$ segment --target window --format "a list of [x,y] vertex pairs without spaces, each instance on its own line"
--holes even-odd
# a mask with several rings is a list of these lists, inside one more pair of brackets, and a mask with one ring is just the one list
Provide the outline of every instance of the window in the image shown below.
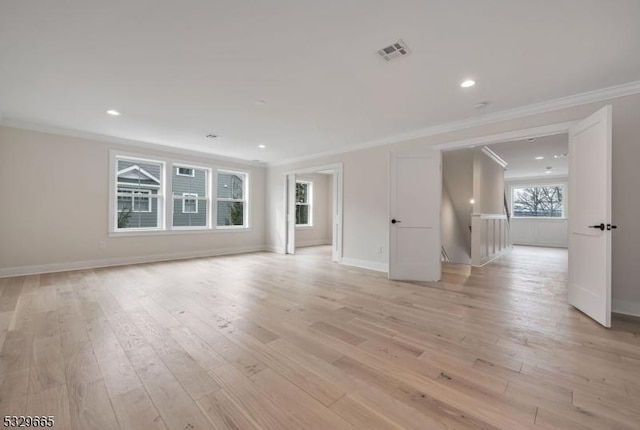
[[162,188],[162,172],[164,168],[164,163],[158,161],[123,158],[116,158],[116,165],[115,186],[117,203],[116,208],[116,230],[123,229],[159,229],[162,225],[162,207],[163,201],[161,192]]
[[[125,209],[129,209],[133,212],[152,212],[151,203],[149,197],[142,197],[139,195],[145,195],[150,194],[150,190],[138,189],[129,189],[122,185],[119,190],[118,203],[118,210],[121,211]],[[127,196],[128,193],[131,196]]]
[[185,176],[194,177],[195,175],[195,169],[188,168],[182,167],[176,167],[176,174],[179,176]]
[[205,228],[209,226],[209,210],[210,206],[209,191],[210,169],[202,168],[177,166],[172,170],[176,173],[172,176],[173,216],[172,227],[196,227]]
[[544,217],[561,218],[565,217],[565,185],[532,185],[530,186],[516,186],[512,187],[511,195],[512,201],[512,217]]
[[312,182],[302,181],[296,181],[296,226],[312,226]]
[[163,157],[147,157],[140,154],[126,153],[110,150],[109,233],[115,235],[147,235],[185,232],[189,230],[201,232],[210,231],[237,231],[249,228],[249,182],[250,172],[237,171],[207,164],[183,162]]
[[217,174],[217,221],[216,225],[219,227],[247,227],[247,188],[248,176],[246,173],[225,171],[220,170]]
[[194,193],[183,193],[183,197],[196,197],[193,199],[184,198],[182,201],[182,213],[189,213],[189,214],[198,212],[198,199],[197,201],[198,194]]

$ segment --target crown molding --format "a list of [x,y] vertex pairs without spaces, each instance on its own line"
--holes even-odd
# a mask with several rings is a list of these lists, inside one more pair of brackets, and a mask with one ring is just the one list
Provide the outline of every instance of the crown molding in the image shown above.
[[487,114],[477,117],[440,124],[408,132],[393,135],[363,143],[346,146],[340,149],[322,152],[311,155],[274,162],[267,164],[273,167],[337,155],[350,152],[421,138],[438,135],[465,129],[483,126],[525,117],[598,102],[631,95],[640,94],[640,80],[623,84],[550,100]]
[[137,141],[124,138],[77,130],[70,129],[44,124],[30,122],[21,120],[11,119],[4,117],[0,113],[0,126],[48,133],[70,137],[87,139],[99,142],[130,146],[132,147],[164,152],[172,154],[199,157],[245,166],[266,167],[266,163],[235,158],[199,150],[184,148],[180,148],[157,143]]
[[485,146],[481,148],[481,152],[483,153],[490,158],[504,169],[507,167],[508,163],[500,157],[493,151],[489,148]]

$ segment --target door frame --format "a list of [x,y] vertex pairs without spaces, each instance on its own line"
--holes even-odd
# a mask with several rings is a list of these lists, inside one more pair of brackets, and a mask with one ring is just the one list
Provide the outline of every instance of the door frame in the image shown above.
[[289,245],[291,240],[295,241],[295,234],[292,239],[288,233],[288,207],[291,196],[288,187],[288,179],[289,175],[298,175],[330,170],[334,171],[333,178],[332,194],[333,204],[332,237],[332,260],[341,264],[343,256],[343,162],[329,164],[320,165],[286,171],[283,176],[284,188],[284,215],[283,225],[285,233],[284,254],[288,253]]

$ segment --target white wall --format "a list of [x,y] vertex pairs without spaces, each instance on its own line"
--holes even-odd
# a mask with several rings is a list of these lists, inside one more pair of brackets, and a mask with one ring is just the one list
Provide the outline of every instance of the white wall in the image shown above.
[[473,204],[470,203],[470,199],[473,198],[473,165],[474,151],[470,149],[462,149],[464,150],[447,151],[442,154],[443,188],[447,191],[451,200],[452,205],[462,229],[462,233],[466,242],[466,247],[470,256],[471,251],[471,234],[470,230],[471,222],[471,216],[473,212]]
[[503,214],[505,185],[504,180],[504,168],[495,161],[482,152],[480,149],[475,149],[473,156],[473,197],[475,201],[473,208],[473,212],[477,214]]
[[[0,194],[2,201],[0,212],[0,275],[53,271],[74,268],[207,255],[264,249],[265,168],[225,163],[203,157],[177,156],[163,152],[146,150],[135,146],[127,146],[0,126]],[[172,157],[189,162],[208,163],[250,171],[250,231],[176,234],[153,236],[108,237],[109,171],[109,152],[112,148],[130,152]]]
[[332,181],[333,175],[321,174],[301,174],[297,176],[297,180],[300,180],[312,182],[312,221],[313,225],[310,227],[296,227],[295,239],[296,247],[299,247],[331,244],[332,234]]
[[[342,162],[344,167],[344,257],[359,261],[371,267],[383,268],[388,263],[388,166],[389,152],[393,150],[425,150],[437,144],[527,128],[541,126],[584,118],[606,104],[613,104],[613,220],[618,226],[618,230],[613,232],[613,309],[640,314],[640,267],[637,263],[637,251],[640,240],[640,223],[635,222],[640,209],[640,199],[628,198],[637,194],[637,186],[640,182],[640,170],[637,165],[640,155],[640,130],[637,126],[640,109],[640,94],[602,102],[583,105],[428,137],[393,144],[271,167],[268,173],[269,189],[267,243],[273,249],[283,249],[284,239],[283,225],[283,172],[305,167]],[[378,252],[377,246],[383,246],[382,253]]]
[[511,238],[514,245],[522,245],[543,246],[568,248],[568,201],[570,197],[567,195],[568,185],[568,177],[544,178],[529,178],[507,181],[506,186],[510,208],[512,204],[511,199],[512,192],[511,191],[512,187],[516,186],[544,184],[560,184],[565,185],[565,214],[567,218],[562,219],[540,218],[542,219],[530,218],[511,218]]
[[469,231],[468,226],[463,226],[460,222],[457,215],[448,191],[446,187],[443,186],[441,216],[442,240],[442,245],[446,252],[451,262],[462,264],[470,264],[471,262],[469,243],[464,233]]

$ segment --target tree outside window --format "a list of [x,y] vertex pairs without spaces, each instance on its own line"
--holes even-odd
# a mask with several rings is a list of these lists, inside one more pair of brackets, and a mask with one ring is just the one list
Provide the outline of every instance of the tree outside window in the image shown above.
[[512,217],[554,217],[556,218],[564,217],[564,186],[560,185],[546,185],[540,186],[512,187]]
[[312,183],[304,181],[296,181],[296,226],[312,226],[311,198],[312,188]]

